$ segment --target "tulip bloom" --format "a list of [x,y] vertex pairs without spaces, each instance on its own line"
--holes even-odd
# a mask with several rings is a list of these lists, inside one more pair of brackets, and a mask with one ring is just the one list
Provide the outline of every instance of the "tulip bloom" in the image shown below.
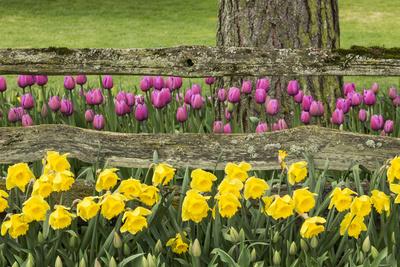
[[157,76],[153,78],[153,85],[156,90],[161,90],[164,86],[164,81],[162,77],[161,76]]
[[201,94],[202,90],[201,91],[201,86],[197,84],[193,84],[191,88],[191,91],[193,95],[196,94]]
[[224,128],[223,123],[222,121],[214,121],[213,126],[213,133],[222,133],[224,132]]
[[36,75],[35,80],[37,85],[42,86],[46,85],[48,81],[48,76],[46,75]]
[[372,115],[370,121],[370,126],[372,130],[377,131],[382,130],[384,125],[384,120],[382,115]]
[[353,106],[357,106],[361,104],[362,104],[363,100],[363,96],[359,93],[351,93],[353,94],[349,94],[348,96],[351,101],[351,105]]
[[391,120],[386,120],[384,124],[384,127],[383,128],[385,133],[388,134],[393,132],[394,128],[394,122]]
[[270,100],[266,102],[266,110],[267,114],[271,115],[272,116],[276,115],[279,111],[279,103],[277,99],[270,99]]
[[363,122],[365,122],[367,119],[367,113],[365,109],[360,109],[358,116],[359,120]]
[[0,93],[1,93],[7,90],[7,88],[6,79],[4,77],[0,76]]
[[304,96],[304,92],[302,90],[298,90],[300,91],[295,95],[293,97],[294,101],[297,103],[301,104]]
[[140,86],[139,84],[140,89],[144,92],[150,90],[148,89],[152,88],[153,84],[153,78],[149,76],[144,76],[140,82]]
[[268,131],[268,127],[267,123],[265,123],[259,122],[256,128],[256,133],[263,133]]
[[21,105],[24,109],[29,110],[33,108],[34,106],[34,100],[33,96],[29,93],[22,95],[21,98]]
[[148,110],[146,104],[137,104],[135,111],[135,119],[138,121],[142,121],[147,120],[148,116]]
[[187,89],[186,93],[185,91],[184,102],[189,105],[191,104],[191,99],[193,94],[191,89]]
[[302,110],[307,111],[311,110],[310,109],[311,104],[313,100],[313,97],[308,95],[304,95],[306,96],[303,96],[302,102],[301,106],[302,104]]
[[102,80],[102,85],[104,89],[108,89],[109,90],[113,88],[113,79],[111,75],[105,75]]
[[199,94],[193,94],[191,98],[191,103],[190,103],[192,108],[195,109],[201,109],[203,107],[204,103],[203,97]]
[[18,75],[17,81],[17,85],[21,88],[24,88],[28,86],[28,75]]
[[231,87],[228,91],[228,101],[231,103],[238,103],[240,100],[240,92],[239,88],[235,87]]
[[89,123],[93,122],[93,121],[95,114],[93,110],[91,109],[89,109],[85,111],[85,118],[86,122],[90,122]]
[[56,112],[60,109],[61,105],[61,101],[59,97],[57,96],[51,96],[48,102],[48,105],[50,109],[54,112]]
[[72,115],[74,111],[73,104],[70,100],[66,99],[62,99],[61,102],[60,107],[60,111],[63,115],[68,116]]
[[310,106],[309,114],[312,116],[322,116],[324,113],[324,107],[322,102],[320,101],[312,101],[311,105]]
[[68,90],[73,90],[75,87],[75,81],[73,77],[71,76],[65,76],[64,79],[64,88]]
[[264,104],[266,100],[266,94],[267,94],[265,90],[260,88],[259,88],[255,90],[255,93],[254,98],[256,103],[260,104]]
[[353,83],[345,83],[343,86],[343,92],[346,97],[349,93],[351,93],[355,91],[355,84]]
[[264,89],[267,93],[270,87],[270,83],[269,79],[265,78],[260,78],[262,79],[258,79],[256,83],[256,89]]
[[289,82],[287,88],[287,92],[290,96],[294,96],[297,95],[300,89],[300,88],[299,84],[297,80],[292,80],[290,81]]
[[338,98],[336,102],[336,108],[339,109],[343,110],[343,111],[345,114],[348,113],[348,112],[350,108],[351,103],[351,99],[350,101],[346,99],[342,98]]
[[183,107],[178,107],[177,111],[176,116],[177,121],[181,123],[185,122],[188,118],[188,115],[187,110],[185,106],[181,106]]
[[216,79],[213,77],[206,77],[204,80],[207,85],[212,85],[215,81]]
[[372,84],[371,89],[374,93],[375,94],[377,94],[379,91],[379,84],[375,82],[375,83]]
[[160,90],[154,90],[151,94],[151,101],[154,107],[158,109],[162,109],[163,108],[167,105],[165,97],[163,95]]
[[93,119],[93,125],[94,129],[99,130],[100,130],[104,129],[105,125],[105,121],[104,116],[100,114],[96,114]]
[[339,109],[336,108],[334,112],[332,113],[331,122],[334,124],[339,125],[343,124],[344,120],[344,114],[343,110]]
[[364,99],[364,103],[369,106],[371,106],[375,104],[376,102],[376,97],[375,93],[371,90],[364,90],[364,96],[363,94]]
[[120,100],[116,100],[115,103],[115,111],[118,117],[119,116],[123,116],[129,113],[130,112],[130,108],[124,100],[118,101]]
[[224,102],[227,98],[227,94],[225,89],[224,88],[220,88],[217,93],[218,99],[220,102]]
[[26,127],[31,126],[34,124],[32,119],[30,115],[28,114],[24,114],[21,119],[22,125],[22,126]]
[[86,75],[82,74],[78,75],[77,75],[76,79],[76,83],[81,86],[85,84],[86,84],[87,80],[87,79]]
[[242,93],[247,94],[251,94],[252,90],[252,84],[250,80],[247,80],[242,82],[242,88],[241,86]]
[[[393,100],[394,99],[397,97],[397,89],[394,87],[390,87],[388,90],[388,94],[389,98]],[[1,92],[1,88],[0,86],[0,90]]]
[[228,134],[232,133],[231,125],[228,123],[226,124],[225,124],[223,128],[223,132],[226,134]]
[[308,125],[310,122],[311,118],[310,113],[306,111],[302,111],[301,114],[300,119],[302,123]]

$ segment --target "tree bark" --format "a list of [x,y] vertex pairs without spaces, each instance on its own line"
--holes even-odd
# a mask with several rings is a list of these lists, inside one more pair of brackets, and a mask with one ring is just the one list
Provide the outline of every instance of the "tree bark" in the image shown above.
[[[226,46],[280,48],[306,48],[310,47],[335,49],[339,47],[339,29],[338,6],[337,0],[220,0],[217,39],[217,46]],[[341,94],[341,77],[312,77],[300,78],[304,90],[327,104],[328,110],[334,105],[335,98]],[[286,115],[290,110],[290,101],[287,95],[286,90],[288,80],[301,77],[276,77],[271,77],[271,87],[269,95],[281,100],[282,110]]]

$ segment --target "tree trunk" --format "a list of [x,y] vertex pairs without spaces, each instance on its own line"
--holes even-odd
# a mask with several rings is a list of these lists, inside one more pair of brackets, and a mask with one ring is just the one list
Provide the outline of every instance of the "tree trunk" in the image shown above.
[[[339,48],[339,29],[338,6],[337,0],[220,0],[217,39],[217,46],[232,46],[278,48],[306,48],[310,47],[323,48]],[[271,77],[271,87],[269,95],[280,100],[282,111],[287,115],[291,108],[291,101],[286,92],[287,82],[291,79],[299,79],[305,92],[310,94],[326,103],[328,113],[334,105],[335,98],[341,94],[341,77]]]

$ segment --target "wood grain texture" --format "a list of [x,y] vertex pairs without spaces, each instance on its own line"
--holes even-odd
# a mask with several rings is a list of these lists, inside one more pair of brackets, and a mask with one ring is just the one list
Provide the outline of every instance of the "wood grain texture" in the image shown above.
[[24,73],[58,75],[83,73],[90,74],[159,75],[177,75],[187,77],[222,76],[258,76],[286,75],[290,76],[299,75],[329,75],[366,76],[371,75],[400,76],[400,49],[393,49],[373,48],[341,50],[330,50],[313,48],[307,49],[276,49],[241,47],[216,47],[194,46],[182,46],[178,47],[147,49],[79,49],[57,48],[29,49],[0,49],[0,74],[17,74]]
[[227,162],[235,162],[246,161],[252,164],[254,169],[263,170],[269,170],[278,169],[277,153],[280,148],[289,152],[288,162],[304,160],[304,153],[311,154],[317,167],[322,168],[329,159],[329,168],[333,170],[347,170],[353,163],[358,163],[369,169],[374,169],[380,166],[388,159],[400,153],[400,139],[391,137],[375,136],[346,132],[313,126],[304,126],[277,132],[270,132],[262,134],[233,134],[229,135],[201,134],[128,134],[105,132],[83,129],[65,125],[40,125],[26,128],[16,127],[0,128],[0,164],[9,164],[23,161],[29,162],[41,159],[47,150],[52,150],[71,153],[71,157],[90,163],[98,162],[105,163],[109,166],[124,167],[146,168],[152,163],[154,152],[158,153],[159,160],[171,164],[176,167],[186,167],[210,169],[223,169]]

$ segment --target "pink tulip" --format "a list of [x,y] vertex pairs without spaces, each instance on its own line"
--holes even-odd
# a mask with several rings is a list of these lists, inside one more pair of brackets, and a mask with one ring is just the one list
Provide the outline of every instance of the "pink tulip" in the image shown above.
[[377,94],[379,91],[379,84],[375,82],[375,83],[372,84],[371,89],[374,93],[375,94]]
[[34,106],[34,100],[33,96],[29,93],[22,95],[21,98],[21,105],[24,109],[29,110],[33,108]]
[[301,104],[303,99],[304,94],[302,90],[298,90],[300,91],[294,96],[293,97],[294,101],[297,103]]
[[264,89],[267,93],[270,87],[270,83],[269,79],[265,78],[260,78],[262,79],[258,79],[256,83],[256,89]]
[[148,116],[148,110],[146,104],[137,104],[135,111],[135,119],[138,121],[142,121],[147,120]]
[[240,100],[240,89],[236,87],[231,87],[228,91],[228,101],[231,103],[238,103]]
[[[102,80],[102,85],[104,89],[111,90],[113,87],[113,79],[111,75],[105,75]],[[101,114],[100,116],[102,116]]]
[[300,119],[302,123],[308,125],[310,122],[311,118],[310,113],[306,111],[302,111],[301,114]]
[[93,119],[93,128],[97,130],[101,130],[104,129],[105,125],[105,120],[104,116],[100,114],[96,114]]
[[223,132],[226,134],[228,134],[232,133],[231,125],[228,123],[226,124],[225,124],[223,128]]
[[93,110],[91,109],[89,109],[85,111],[85,118],[86,122],[90,123],[93,122],[93,121],[95,114]]
[[300,86],[297,80],[293,80],[289,81],[287,88],[287,92],[290,96],[294,96],[297,95],[300,89]]
[[334,124],[339,125],[343,124],[344,120],[344,113],[342,109],[340,109],[336,108],[334,112],[332,113],[331,122]]
[[75,87],[75,81],[73,77],[71,76],[65,76],[64,79],[64,88],[68,90],[73,90]]
[[220,102],[224,102],[227,98],[227,94],[225,89],[224,88],[220,88],[217,93],[218,97],[218,99]]
[[7,90],[7,86],[6,79],[4,77],[0,76],[0,93],[5,92]]
[[126,102],[123,100],[120,101],[116,100],[115,103],[115,111],[118,117],[119,116],[123,116],[129,113],[130,111],[130,109]]
[[59,97],[57,96],[51,96],[48,102],[49,107],[53,112],[57,112],[60,109],[61,105],[61,101]]
[[70,100],[66,99],[62,99],[61,102],[60,107],[60,111],[63,115],[67,116],[71,116],[72,115],[74,111],[73,104]]
[[369,106],[371,106],[375,104],[376,102],[376,98],[375,93],[371,90],[364,90],[364,96],[363,94],[364,102],[365,104]]
[[166,79],[166,84],[164,85],[172,91],[173,90],[180,89],[182,85],[183,81],[181,77],[177,77],[171,76]]
[[[133,93],[129,92],[127,92],[125,96],[126,96],[126,102],[130,107],[134,106],[135,102],[135,95]],[[144,101],[144,97],[142,96],[138,96],[143,98],[143,103]]]
[[176,116],[177,121],[181,123],[185,122],[188,118],[188,114],[185,106],[181,106],[183,107],[178,107],[177,111]]
[[139,86],[142,91],[144,91],[144,92],[149,90],[153,85],[153,78],[149,76],[145,76],[145,78],[144,76],[140,82],[140,85]]
[[242,86],[241,89],[242,93],[247,94],[251,94],[252,90],[252,82],[250,80],[246,80],[242,82]]
[[153,78],[153,85],[156,90],[161,90],[164,86],[164,81],[163,77],[159,76],[157,76]]
[[271,115],[272,116],[276,115],[279,111],[279,103],[277,99],[270,99],[270,100],[266,102],[265,107],[266,105],[266,110],[267,114]]
[[268,127],[267,123],[259,122],[257,126],[255,131],[257,132],[255,133],[263,133],[268,131]]
[[382,115],[372,115],[370,121],[370,126],[372,130],[377,131],[382,130],[384,125],[384,120]]
[[214,121],[213,126],[213,133],[222,133],[224,132],[224,128],[223,123],[222,121]]
[[350,95],[351,105],[354,106],[360,106],[358,105],[362,104],[363,100],[363,96],[359,93],[355,92],[356,93],[348,94],[348,98]]
[[215,81],[215,78],[213,77],[206,77],[205,79],[205,83],[208,85],[212,85]]
[[312,101],[311,105],[310,106],[309,112],[311,116],[323,116],[324,112],[324,107],[322,102],[320,101]]
[[365,109],[360,109],[359,112],[358,117],[360,121],[365,122],[367,119],[367,113]]
[[313,100],[313,97],[308,95],[304,95],[302,101],[302,110],[307,111],[311,110],[310,109],[311,104]]
[[384,127],[383,128],[386,134],[389,134],[393,132],[394,130],[394,122],[391,120],[386,120],[384,124]]
[[39,86],[43,86],[47,84],[48,82],[48,76],[46,75],[36,75],[35,80],[37,85]]
[[[397,89],[394,87],[390,87],[388,90],[388,94],[389,98],[393,100],[394,99],[397,97]],[[1,92],[1,88],[0,90]]]
[[204,100],[202,96],[199,94],[193,94],[191,98],[191,107],[194,109],[200,109],[202,108],[204,104]]
[[193,84],[191,88],[192,95],[193,94],[201,94],[202,90],[200,85],[198,84]]
[[191,89],[187,89],[186,93],[185,91],[184,102],[189,105],[191,104],[191,99],[193,94]]
[[22,125],[24,127],[32,126],[33,125],[33,121],[30,115],[28,114],[24,114],[21,119]]
[[351,100],[342,98],[338,98],[336,101],[336,108],[339,109],[344,110],[342,111],[346,114],[347,112],[348,114],[349,108],[350,110]]
[[86,84],[87,80],[87,79],[86,75],[82,74],[78,75],[76,77],[76,83],[81,86],[85,84]]
[[265,90],[260,88],[256,89],[255,92],[254,99],[256,103],[260,104],[264,104],[266,100],[266,94],[267,94]]
[[346,96],[350,93],[354,92],[355,90],[355,84],[353,83],[345,83],[343,86],[343,91],[345,96]]

